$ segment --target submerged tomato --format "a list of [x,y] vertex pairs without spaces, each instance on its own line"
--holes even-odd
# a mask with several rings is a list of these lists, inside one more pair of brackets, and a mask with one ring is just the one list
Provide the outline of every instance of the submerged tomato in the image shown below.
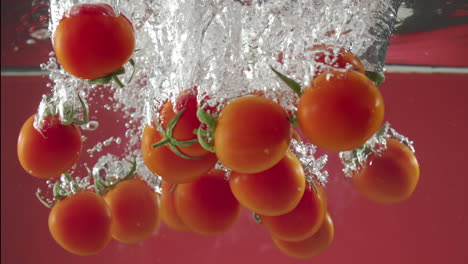
[[160,220],[159,207],[159,199],[153,189],[140,179],[134,178],[119,183],[107,192],[104,196],[104,198],[110,209],[112,214],[111,234],[114,239],[124,243],[135,243],[143,241],[152,235],[159,225]]
[[418,162],[413,152],[405,145],[397,140],[391,139],[387,139],[387,148],[380,153],[371,155],[368,159],[366,166],[356,173],[353,177],[353,182],[357,189],[361,193],[369,199],[376,202],[388,204],[401,202],[409,198],[414,191],[419,180],[419,167]]
[[292,152],[288,151],[284,157],[275,165],[269,169],[261,172],[250,174],[237,172],[233,171],[229,178],[229,183],[232,191],[237,200],[244,206],[252,211],[263,215],[274,216],[285,214],[293,210],[298,204],[305,191],[305,175],[300,161],[296,158]]
[[384,111],[384,103],[381,93],[371,80],[361,73],[351,70],[345,72],[339,71],[334,71],[326,72],[315,78],[310,87],[304,91],[300,98],[297,115],[300,127],[306,137],[314,144],[325,149],[332,151],[345,151],[357,148],[364,144],[378,129],[383,121]]
[[78,255],[93,255],[104,249],[111,239],[111,213],[103,198],[93,192],[86,191],[82,191],[71,195],[60,201],[53,207],[49,215],[48,223],[50,232],[52,236],[58,244],[71,253]]
[[327,213],[323,222],[321,226],[317,232],[311,236],[301,241],[287,241],[281,240],[272,236],[272,240],[279,249],[286,254],[292,257],[301,258],[308,258],[320,255],[324,251],[329,248],[333,241],[334,237],[334,226],[331,218],[329,214]]
[[218,158],[222,163],[233,171],[245,173],[256,173],[270,168],[280,161],[284,156],[289,146],[291,139],[291,127],[286,111],[278,104],[267,98],[256,96],[248,96],[236,99],[228,104],[220,113],[217,124],[214,137],[214,142],[216,154]]
[[316,72],[315,77],[327,70],[327,66],[337,69],[352,69],[357,71],[363,74],[365,74],[364,68],[360,60],[351,52],[343,48],[338,48],[331,45],[320,44],[318,45],[314,45],[311,50],[315,51],[314,62],[320,63]]
[[263,225],[271,234],[273,236],[279,239],[287,241],[298,241],[306,239],[315,233],[321,226],[327,210],[327,203],[325,193],[320,185],[316,185],[317,193],[313,187],[308,185],[299,203],[291,212],[277,216],[271,216],[259,215]]
[[53,42],[54,48],[58,61],[67,72],[79,78],[86,79],[94,79],[103,77],[120,69],[130,58],[135,48],[135,36],[132,23],[122,14],[116,14],[110,5],[104,4],[81,4],[73,7],[63,15],[53,36]]
[[171,228],[178,231],[188,231],[190,230],[187,226],[182,220],[176,210],[174,200],[174,192],[171,193],[172,187],[173,189],[174,184],[162,181],[161,187],[162,191],[161,200],[161,218],[165,224]]
[[146,126],[143,132],[141,147],[143,159],[147,167],[155,174],[162,177],[163,180],[172,183],[187,183],[193,181],[212,169],[218,161],[214,153],[210,153],[198,159],[187,159],[180,157],[176,154],[166,145],[155,148],[151,146],[162,139],[161,132],[150,126]]
[[23,125],[20,132],[17,145],[17,152],[20,163],[25,170],[33,176],[40,178],[51,178],[59,176],[70,169],[76,162],[79,158],[82,146],[82,142],[80,129],[76,124],[66,125],[61,125],[58,118],[50,116],[45,116],[41,122],[43,125],[40,132],[33,127],[35,115],[31,115]]
[[191,183],[177,185],[174,195],[176,210],[183,222],[189,227],[191,231],[203,234],[216,234],[224,232],[231,228],[239,218],[241,209],[239,202],[235,198],[230,189],[229,184],[225,177],[225,171],[214,169],[200,178]]
[[[184,91],[177,97],[175,109],[178,114],[181,110],[185,111],[181,114],[180,118],[174,128],[172,134],[173,138],[179,141],[187,141],[197,139],[197,135],[192,132],[200,127],[201,123],[197,117],[198,104],[197,99],[197,89],[193,88]],[[201,157],[206,155],[210,152],[205,149],[197,142],[189,146],[176,146],[184,155],[191,157]],[[176,112],[174,112],[174,105],[168,100],[163,106],[160,112],[162,121],[162,127],[166,130],[170,120],[176,116]]]

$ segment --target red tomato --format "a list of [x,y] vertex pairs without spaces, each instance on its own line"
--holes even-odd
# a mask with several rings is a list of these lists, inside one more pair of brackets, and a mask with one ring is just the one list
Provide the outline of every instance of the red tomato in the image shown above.
[[270,169],[257,173],[250,174],[237,172],[233,171],[230,176],[229,183],[232,191],[237,200],[244,206],[252,211],[256,212],[261,215],[274,216],[285,214],[293,210],[298,204],[305,191],[305,175],[300,161],[296,158],[292,152],[288,151],[284,157],[275,165]]
[[270,168],[280,161],[284,156],[289,146],[291,139],[291,129],[287,113],[280,105],[266,98],[257,96],[247,96],[236,99],[228,104],[220,113],[217,124],[214,137],[214,142],[216,154],[219,160],[227,167],[234,171],[245,173],[254,173],[263,171]]
[[111,213],[103,198],[93,192],[86,191],[82,191],[71,195],[60,201],[53,207],[49,215],[48,225],[52,236],[58,244],[71,253],[78,255],[92,255],[97,253],[106,247],[111,238],[111,222],[112,218]]
[[401,202],[409,198],[414,191],[419,180],[419,167],[418,162],[413,152],[405,144],[393,139],[387,139],[387,148],[379,154],[373,154],[368,158],[367,165],[353,176],[353,182],[359,192],[366,196],[369,199],[376,202],[388,204]]
[[133,178],[119,183],[107,192],[104,196],[104,198],[110,209],[113,217],[111,228],[112,237],[117,240],[124,243],[135,243],[143,241],[152,235],[159,225],[160,220],[159,209],[159,199],[153,189],[142,180],[137,178]]
[[[197,135],[192,132],[200,127],[201,123],[197,117],[198,104],[197,101],[197,92],[196,88],[186,90],[181,93],[176,100],[176,106],[175,108],[177,112],[184,110],[173,130],[172,136],[179,141],[185,141],[197,139]],[[201,157],[206,155],[210,152],[205,149],[198,143],[188,146],[178,146],[177,148],[184,154],[190,157]],[[166,130],[170,120],[177,114],[174,111],[173,104],[168,100],[163,106],[160,112],[162,117],[162,127]]]
[[[353,69],[363,74],[365,74],[364,68],[361,62],[354,54],[349,51],[342,48],[337,49],[331,45],[320,44],[318,45],[314,45],[310,50],[317,51],[314,58],[315,62],[338,69]],[[324,72],[327,68],[319,64],[316,73],[315,77]],[[335,54],[334,50],[339,50]]]
[[166,225],[175,230],[180,231],[188,231],[190,230],[187,226],[182,220],[176,210],[174,202],[174,193],[169,192],[173,189],[174,184],[162,181],[161,188],[162,188],[161,203],[161,218]]
[[112,7],[106,4],[83,4],[81,5],[73,6],[64,16],[60,21],[53,37],[54,49],[58,60],[64,69],[71,74],[79,78],[86,79],[95,79],[103,77],[120,69],[130,58],[135,48],[135,36],[132,23],[122,14],[117,15],[112,8]]
[[286,254],[292,257],[301,258],[309,258],[320,255],[324,251],[332,244],[334,236],[334,226],[331,218],[329,214],[327,213],[323,222],[321,226],[317,232],[304,240],[295,242],[291,241],[284,241],[279,239],[272,236],[272,240],[279,249]]
[[210,153],[199,159],[186,159],[178,156],[166,145],[155,148],[151,148],[153,144],[160,141],[162,138],[161,132],[150,126],[146,126],[143,133],[141,147],[143,159],[147,167],[155,174],[162,177],[163,180],[173,183],[187,183],[193,181],[212,169],[218,161],[214,153]]
[[33,176],[40,178],[51,178],[56,177],[69,170],[76,162],[80,156],[82,145],[81,133],[79,128],[76,124],[66,125],[61,125],[58,118],[50,116],[46,116],[42,121],[43,126],[40,132],[33,127],[35,115],[31,115],[23,125],[19,134],[17,146],[17,152],[20,163],[25,170]]
[[364,144],[378,129],[383,121],[384,111],[384,104],[382,96],[380,92],[373,82],[364,75],[352,70],[344,72],[338,71],[326,72],[314,79],[311,86],[305,90],[300,99],[298,107],[297,116],[301,129],[306,137],[314,144],[325,149],[332,151],[345,151],[357,148]]
[[239,218],[241,208],[239,203],[233,195],[226,180],[224,171],[214,169],[200,178],[191,183],[177,185],[174,195],[176,210],[183,222],[194,232],[207,235],[212,234],[216,234],[224,232],[231,228]]
[[277,216],[271,216],[259,215],[263,225],[273,236],[279,239],[287,241],[298,241],[306,239],[315,233],[321,226],[327,210],[327,203],[324,191],[320,185],[316,185],[317,193],[313,187],[308,185],[299,203],[291,212]]

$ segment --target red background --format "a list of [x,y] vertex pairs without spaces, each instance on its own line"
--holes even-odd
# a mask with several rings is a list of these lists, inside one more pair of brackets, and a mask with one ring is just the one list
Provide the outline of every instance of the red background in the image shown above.
[[[176,263],[232,264],[245,263],[320,263],[401,264],[426,263],[433,264],[448,263],[453,264],[468,263],[468,209],[467,202],[468,174],[465,166],[468,143],[468,75],[454,74],[389,74],[381,89],[386,103],[386,119],[396,129],[415,141],[416,153],[421,169],[420,182],[413,196],[402,204],[387,206],[375,204],[363,198],[342,177],[336,156],[332,156],[327,168],[331,176],[326,189],[329,200],[329,211],[334,220],[336,232],[334,244],[322,256],[307,260],[299,260],[287,257],[276,249],[265,230],[253,221],[250,214],[245,211],[239,221],[232,230],[222,235],[206,236],[172,231],[162,224],[155,235],[145,242],[134,245],[122,244],[114,241],[99,255],[88,257],[77,257],[66,252],[55,243],[48,232],[47,224],[48,210],[37,201],[33,192],[44,183],[26,174],[17,161],[16,148],[17,135],[22,124],[36,109],[42,94],[47,92],[48,77],[1,77],[1,257],[2,263],[9,264],[50,263],[86,263],[90,264],[107,263]],[[400,36],[393,40],[388,56],[389,63],[404,64],[450,66],[468,66],[466,53],[460,52],[467,46],[467,27],[466,25],[433,31]],[[30,46],[24,44],[17,53],[13,51],[17,37],[14,20],[4,21],[2,10],[2,71],[8,67],[36,66],[46,61],[51,47],[47,41]],[[95,136],[102,134],[102,126]],[[106,119],[100,120],[105,128]]]

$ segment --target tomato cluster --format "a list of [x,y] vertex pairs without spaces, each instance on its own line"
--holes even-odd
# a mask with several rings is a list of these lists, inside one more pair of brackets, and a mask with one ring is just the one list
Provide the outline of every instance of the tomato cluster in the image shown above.
[[[65,250],[78,255],[92,255],[103,249],[112,238],[123,243],[137,243],[149,238],[159,226],[160,220],[176,231],[189,231],[206,235],[217,234],[228,231],[238,220],[242,206],[254,212],[262,226],[270,233],[273,243],[288,256],[307,258],[319,255],[332,244],[335,228],[328,212],[325,190],[311,177],[306,177],[302,163],[291,150],[291,139],[300,140],[297,129],[313,144],[330,151],[350,151],[361,147],[374,135],[381,125],[384,115],[383,99],[375,83],[367,77],[361,61],[348,50],[328,45],[315,45],[307,51],[313,52],[316,69],[310,86],[303,91],[297,83],[273,69],[276,74],[300,96],[296,113],[288,112],[278,103],[264,96],[263,92],[255,92],[251,95],[235,98],[214,115],[217,107],[208,108],[198,101],[198,87],[185,90],[173,101],[166,101],[158,111],[158,118],[144,128],[141,141],[141,151],[144,162],[150,171],[162,179],[160,196],[144,181],[135,176],[135,167],[123,178],[115,182],[105,182],[95,177],[95,192],[75,190],[64,196],[57,182],[54,194],[56,199],[49,216],[49,228],[52,236]],[[122,73],[122,67],[130,58],[135,48],[135,35],[132,23],[122,14],[116,14],[108,4],[83,4],[71,8],[60,21],[53,37],[56,56],[65,70],[76,77],[84,79],[107,81]],[[73,117],[69,120],[62,120],[52,112],[44,116],[31,116],[22,127],[18,141],[18,157],[23,168],[34,177],[53,178],[67,172],[79,160],[82,144],[81,133],[78,125],[86,123]],[[388,139],[383,151],[369,155],[366,166],[355,172],[353,183],[359,191],[371,200],[383,203],[395,203],[405,200],[413,193],[419,178],[419,167],[413,152],[405,145],[394,139]],[[215,167],[218,162],[228,169],[222,170]],[[42,126],[34,127],[35,117]]]

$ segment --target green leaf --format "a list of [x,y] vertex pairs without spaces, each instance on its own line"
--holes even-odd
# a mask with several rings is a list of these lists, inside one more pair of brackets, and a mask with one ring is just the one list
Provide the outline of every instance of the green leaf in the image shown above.
[[288,86],[289,87],[300,97],[301,95],[302,94],[300,85],[295,81],[292,79],[291,79],[277,71],[271,66],[270,67],[280,79],[284,81]]

